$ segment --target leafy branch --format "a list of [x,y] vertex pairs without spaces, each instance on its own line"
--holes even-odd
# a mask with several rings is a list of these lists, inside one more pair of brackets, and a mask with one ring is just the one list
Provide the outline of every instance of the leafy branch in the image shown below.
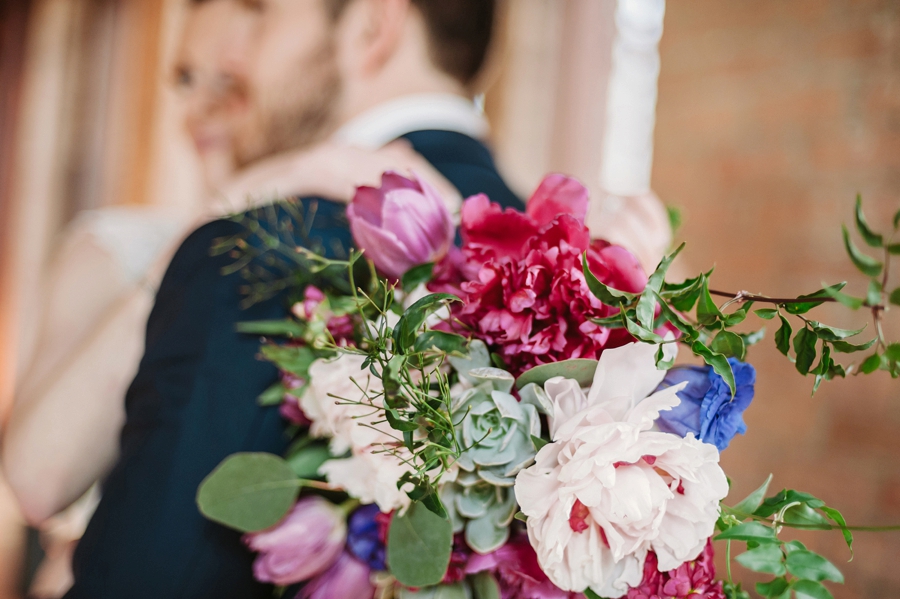
[[[857,297],[844,293],[845,282],[824,287],[812,293],[789,298],[773,297],[741,291],[734,293],[710,288],[712,270],[679,283],[666,282],[665,276],[670,264],[683,248],[684,244],[662,260],[641,294],[627,293],[604,285],[590,271],[586,255],[582,258],[586,282],[592,293],[605,304],[619,307],[618,315],[592,320],[597,324],[612,328],[624,328],[638,340],[651,343],[667,343],[664,337],[667,332],[677,332],[677,339],[721,375],[734,393],[735,381],[727,358],[745,359],[747,348],[763,339],[764,329],[746,333],[730,330],[744,322],[754,304],[769,304],[775,307],[755,309],[754,314],[764,320],[778,319],[780,326],[774,336],[776,348],[793,362],[798,372],[815,376],[813,394],[823,381],[853,373],[869,374],[879,369],[887,371],[895,378],[900,376],[900,343],[890,343],[884,336],[883,319],[891,304],[900,306],[900,286],[888,294],[891,256],[900,253],[900,244],[893,241],[900,228],[900,211],[895,215],[890,239],[871,230],[862,211],[861,199],[857,197],[854,216],[857,231],[866,244],[883,250],[884,258],[882,262],[862,252],[850,238],[847,228],[843,227],[844,244],[851,261],[864,274],[870,277],[866,297]],[[850,340],[863,332],[865,327],[855,330],[842,329],[808,318],[808,312],[826,303],[838,303],[854,310],[867,307],[871,312],[875,337],[862,343]],[[862,352],[874,347],[875,351],[859,364],[842,365],[835,360],[836,355]],[[656,357],[659,368],[671,367],[661,347]],[[801,321],[795,332],[789,316]],[[713,296],[729,298],[720,305],[713,300]]]

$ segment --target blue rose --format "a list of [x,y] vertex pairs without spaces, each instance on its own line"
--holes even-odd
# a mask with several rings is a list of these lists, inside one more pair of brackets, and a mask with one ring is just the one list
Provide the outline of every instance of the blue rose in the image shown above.
[[661,412],[656,422],[660,430],[684,436],[691,432],[701,441],[715,445],[722,452],[737,433],[744,434],[747,429],[742,416],[753,399],[756,374],[754,366],[729,357],[736,382],[736,392],[733,399],[726,381],[708,366],[700,367],[692,366],[671,368],[659,388],[665,388],[687,381],[687,386],[677,393],[682,403],[670,410]]
[[365,563],[373,570],[386,570],[385,557],[385,546],[381,539],[379,517],[380,510],[377,505],[371,504],[361,506],[352,513],[349,519],[348,526],[347,547],[356,558]]

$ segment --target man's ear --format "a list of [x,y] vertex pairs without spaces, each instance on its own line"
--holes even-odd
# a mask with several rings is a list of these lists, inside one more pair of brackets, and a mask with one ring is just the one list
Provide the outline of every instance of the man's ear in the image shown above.
[[410,0],[357,0],[347,8],[345,34],[351,36],[351,43],[354,49],[356,67],[362,75],[370,75],[381,69],[392,57],[401,43],[407,17],[410,7]]

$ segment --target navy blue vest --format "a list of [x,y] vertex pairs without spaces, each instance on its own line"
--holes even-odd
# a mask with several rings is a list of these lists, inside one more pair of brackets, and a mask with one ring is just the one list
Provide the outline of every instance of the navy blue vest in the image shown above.
[[[283,294],[242,310],[238,287],[244,283],[240,274],[222,275],[222,269],[234,260],[225,255],[210,256],[214,240],[239,233],[239,224],[222,219],[206,225],[191,234],[176,253],[161,284],[147,327],[145,355],[126,397],[127,418],[121,437],[121,458],[103,485],[103,498],[75,553],[75,584],[66,599],[176,599],[180,598],[241,599],[271,597],[271,587],[254,582],[251,565],[254,556],[243,546],[238,533],[204,519],[194,503],[198,484],[227,455],[241,451],[285,452],[289,439],[276,407],[259,407],[256,397],[278,378],[272,364],[258,360],[259,338],[234,332],[236,322],[286,317],[287,301]],[[522,207],[521,202],[500,178],[488,150],[479,142],[456,132],[420,131],[404,136],[465,196],[483,192],[505,207]],[[302,199],[307,208],[315,201],[318,210],[308,237],[328,248],[352,244],[342,205],[324,200]]]

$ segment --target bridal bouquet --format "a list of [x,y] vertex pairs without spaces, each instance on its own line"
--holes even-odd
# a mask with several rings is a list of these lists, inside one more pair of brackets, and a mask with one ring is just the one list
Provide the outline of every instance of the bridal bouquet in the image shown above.
[[[843,582],[839,570],[798,542],[778,538],[784,527],[840,529],[849,545],[853,538],[841,514],[811,495],[788,489],[766,498],[769,481],[734,507],[723,505],[730,484],[719,463],[720,453],[746,428],[742,416],[754,397],[755,370],[745,359],[746,348],[762,335],[731,330],[747,317],[752,303],[770,298],[738,294],[722,308],[713,302],[708,273],[677,284],[664,281],[673,253],[649,277],[626,249],[590,237],[584,221],[588,206],[587,192],[575,179],[548,175],[528,201],[526,211],[503,210],[482,194],[464,200],[458,231],[440,196],[423,181],[386,172],[380,188],[361,187],[346,212],[357,248],[343,261],[298,246],[282,248],[298,290],[288,321],[243,323],[240,330],[263,336],[262,356],[280,367],[282,379],[259,398],[263,404],[278,404],[297,438],[284,457],[250,452],[229,457],[202,483],[197,504],[206,517],[244,532],[247,547],[256,553],[255,578],[282,587],[303,583],[298,598],[562,599],[575,597],[648,599],[750,597],[735,583],[716,579],[712,540],[723,540],[730,558],[732,542],[747,543],[737,562],[775,578],[755,586],[762,597],[830,598],[823,581]],[[775,341],[788,354],[792,332],[786,316],[797,316],[805,323],[794,339],[798,369],[823,381],[851,370],[834,362],[835,353],[862,351],[884,340],[855,345],[845,340],[859,332],[833,328],[801,316],[826,301],[845,300],[840,284],[794,300],[774,300],[758,316],[783,322]],[[885,345],[873,353],[882,369],[896,372],[897,346]],[[281,247],[272,237],[262,246]]]

